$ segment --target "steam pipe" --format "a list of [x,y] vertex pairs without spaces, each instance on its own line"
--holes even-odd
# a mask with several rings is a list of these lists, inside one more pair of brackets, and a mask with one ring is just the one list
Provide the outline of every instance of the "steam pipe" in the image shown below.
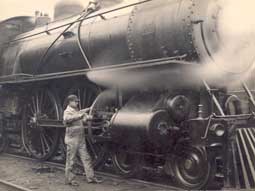
[[81,40],[80,29],[83,21],[80,21],[79,25],[78,26],[77,41],[78,45],[83,57],[85,62],[88,66],[89,69],[92,69],[92,67],[88,59],[87,55],[86,55],[83,46],[82,48]]
[[[41,59],[38,67],[36,72],[37,74],[40,69],[42,65],[43,64],[46,57],[48,53],[53,46],[57,41],[67,30],[73,26],[73,24],[77,23],[75,22],[71,23],[57,36],[57,37],[50,45],[47,49],[43,55]],[[77,21],[84,17],[87,18],[85,17],[91,13],[92,12],[86,12],[86,13],[81,15],[76,21]],[[88,64],[90,67],[89,63]]]

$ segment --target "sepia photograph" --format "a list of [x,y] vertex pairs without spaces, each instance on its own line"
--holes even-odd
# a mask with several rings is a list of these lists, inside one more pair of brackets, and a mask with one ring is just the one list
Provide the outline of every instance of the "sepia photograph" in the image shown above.
[[255,190],[255,16],[253,0],[65,0],[1,0],[0,5],[0,191],[159,191],[182,190]]

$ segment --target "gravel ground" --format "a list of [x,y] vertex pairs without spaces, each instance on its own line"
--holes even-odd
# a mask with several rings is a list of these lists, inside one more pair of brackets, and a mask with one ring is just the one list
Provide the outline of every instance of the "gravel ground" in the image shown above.
[[77,181],[81,184],[77,187],[70,186],[64,184],[64,171],[54,168],[50,168],[44,164],[37,162],[33,161],[29,161],[22,159],[13,158],[5,155],[0,155],[0,179],[28,188],[32,190],[41,191],[162,191],[167,190],[161,188],[155,187],[151,185],[146,185],[141,183],[137,183],[131,182],[125,179],[115,179],[111,177],[103,177],[104,182],[100,184],[88,184],[83,176],[77,176]]

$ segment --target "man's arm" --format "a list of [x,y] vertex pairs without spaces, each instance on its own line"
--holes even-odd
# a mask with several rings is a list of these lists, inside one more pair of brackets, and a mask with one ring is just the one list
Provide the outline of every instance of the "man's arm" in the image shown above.
[[81,113],[75,114],[71,112],[67,111],[64,112],[63,121],[65,125],[68,124],[69,124],[75,121],[82,119],[84,115],[84,113]]
[[88,114],[91,108],[89,108],[91,107],[80,110],[80,112],[85,113],[87,114],[87,112]]

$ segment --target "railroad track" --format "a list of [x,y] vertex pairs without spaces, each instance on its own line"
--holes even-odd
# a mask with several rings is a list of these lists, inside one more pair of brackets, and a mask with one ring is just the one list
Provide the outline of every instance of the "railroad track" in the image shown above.
[[0,190],[3,191],[33,191],[29,189],[28,189],[12,183],[7,181],[5,181],[0,179]]
[[[54,168],[59,170],[64,171],[65,167],[65,165],[63,164],[47,161],[39,161],[35,159],[28,157],[12,154],[6,153],[1,154],[4,156],[20,159],[30,161],[39,162],[43,165],[47,165],[49,167]],[[157,187],[163,190],[182,190],[179,188],[174,186],[162,184],[160,183],[151,182],[143,180],[133,178],[129,178],[128,181],[131,182],[140,184],[144,184],[150,186]],[[96,175],[99,176],[106,178],[111,178],[117,180],[124,180],[124,178],[118,175],[105,172],[96,171]],[[32,191],[30,190],[23,190],[26,191]],[[14,190],[9,190],[12,191]],[[126,178],[125,180],[127,180]]]

